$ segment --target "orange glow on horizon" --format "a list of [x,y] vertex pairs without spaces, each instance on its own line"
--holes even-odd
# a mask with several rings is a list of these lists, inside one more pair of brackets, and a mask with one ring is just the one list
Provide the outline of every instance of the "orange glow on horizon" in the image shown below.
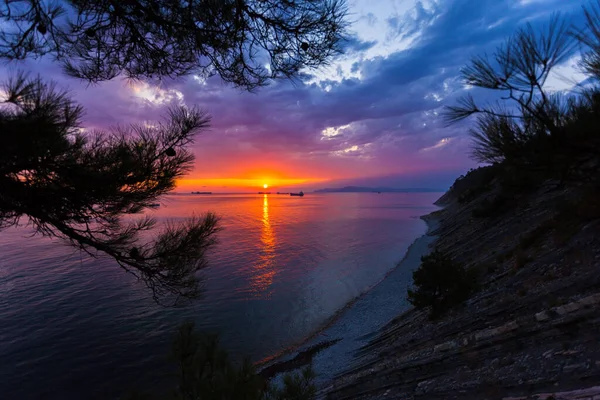
[[[177,189],[192,190],[197,190],[203,187],[214,188],[241,189],[270,188],[293,186],[305,184],[312,184],[326,181],[330,179],[308,178],[275,178],[267,176],[252,178],[209,178],[205,179],[199,178],[184,178],[177,181]],[[267,185],[265,182],[269,182]]]

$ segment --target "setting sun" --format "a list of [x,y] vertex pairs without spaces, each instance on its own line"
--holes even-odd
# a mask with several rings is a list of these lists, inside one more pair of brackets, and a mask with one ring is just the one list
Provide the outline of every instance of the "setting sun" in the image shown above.
[[266,184],[263,184],[263,188],[266,189],[268,188],[268,184],[264,183]]

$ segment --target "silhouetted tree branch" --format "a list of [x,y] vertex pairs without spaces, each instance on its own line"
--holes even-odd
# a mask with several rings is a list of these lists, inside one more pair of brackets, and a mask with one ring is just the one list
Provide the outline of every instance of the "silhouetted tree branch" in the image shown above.
[[126,215],[138,213],[174,188],[176,179],[181,177],[192,168],[193,156],[185,147],[192,142],[194,134],[208,127],[209,117],[198,109],[172,108],[165,120],[150,127],[135,125],[115,129],[110,132],[82,132],[79,121],[84,110],[64,92],[38,78],[30,78],[24,74],[17,74],[5,85],[6,99],[0,109],[0,133],[2,140],[0,151],[0,228],[15,226],[25,217],[37,233],[65,239],[90,254],[104,253],[112,257],[126,270],[145,282],[158,302],[169,295],[191,297],[199,295],[199,281],[195,273],[206,265],[205,252],[215,241],[214,233],[218,230],[216,217],[212,214],[193,218],[181,225],[169,224],[151,241],[143,233],[155,227],[155,221],[148,217],[135,219]]
[[576,28],[572,29],[573,36],[578,39],[578,41],[586,46],[587,50],[583,52],[580,65],[585,72],[596,79],[600,79],[600,0],[595,3],[590,3],[589,7],[584,7],[585,24],[584,28]]
[[585,9],[586,25],[581,29],[570,27],[557,15],[552,18],[548,26],[538,31],[528,25],[520,30],[495,52],[493,57],[475,57],[462,72],[464,82],[468,85],[500,92],[502,96],[499,101],[480,105],[470,94],[458,100],[458,104],[447,108],[446,117],[449,122],[457,122],[473,115],[477,116],[477,124],[470,132],[473,138],[472,157],[479,162],[495,164],[504,163],[507,169],[521,173],[534,173],[539,179],[552,178],[563,183],[570,179],[579,182],[598,181],[597,175],[600,146],[600,137],[592,126],[600,122],[600,90],[597,86],[581,90],[577,93],[552,92],[545,86],[552,70],[573,55],[576,45],[580,44],[583,50],[581,66],[586,73],[595,78],[600,77],[600,2]]
[[[575,42],[569,32],[569,25],[556,14],[545,29],[537,31],[529,24],[520,30],[495,52],[492,58],[485,56],[475,57],[468,66],[461,71],[464,82],[468,85],[502,92],[502,100],[513,104],[505,107],[502,113],[498,113],[497,104],[477,105],[472,97],[468,96],[460,100],[458,105],[449,107],[446,116],[449,122],[456,122],[473,115],[497,117],[505,117],[517,120],[526,120],[534,119],[545,125],[549,131],[556,131],[557,127],[553,123],[545,108],[549,100],[544,86],[553,68],[566,60],[572,53]],[[515,121],[520,124],[524,121]]]
[[130,78],[159,77],[171,77],[194,73],[204,76],[218,74],[226,81],[247,89],[252,89],[265,84],[271,78],[294,78],[303,67],[314,68],[326,64],[330,58],[340,50],[340,41],[345,33],[346,0],[191,0],[187,1],[127,0],[67,0],[60,2],[41,0],[6,0],[0,6],[0,16],[3,20],[0,36],[0,57],[11,60],[48,54],[63,62],[68,74],[94,82],[110,79],[121,73]]
[[[198,109],[172,108],[166,120],[152,127],[136,125],[107,132],[83,132],[78,125],[83,109],[53,85],[18,74],[7,83],[5,100],[0,111],[0,133],[4,141],[0,149],[0,229],[16,225],[25,217],[40,234],[63,238],[90,254],[104,253],[110,255],[125,269],[143,280],[158,301],[166,295],[193,297],[199,294],[199,281],[195,272],[205,266],[205,253],[215,240],[218,219],[212,214],[194,218],[182,225],[170,224],[151,242],[144,233],[154,228],[156,222],[147,218],[135,221],[125,215],[140,212],[174,187],[176,180],[190,170],[194,156],[186,149],[196,132],[208,126],[209,118]],[[205,77],[215,75],[244,89],[252,90],[275,78],[295,78],[301,69],[325,65],[340,49],[340,42],[345,33],[345,0],[165,0],[5,0],[0,5],[0,59],[16,60],[47,55],[62,63],[67,74],[93,82],[111,79],[121,74],[131,79],[174,77],[193,73]]]

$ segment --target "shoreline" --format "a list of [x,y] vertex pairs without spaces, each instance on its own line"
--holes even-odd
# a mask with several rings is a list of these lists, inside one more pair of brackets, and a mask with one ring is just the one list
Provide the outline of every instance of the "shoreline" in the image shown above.
[[[426,225],[426,232],[415,239],[407,248],[401,260],[376,283],[351,300],[330,317],[322,327],[296,345],[292,345],[274,355],[255,363],[259,373],[269,379],[282,373],[292,371],[312,363],[317,375],[317,386],[321,387],[349,366],[343,359],[354,358],[353,354],[364,345],[393,319],[412,308],[405,296],[398,293],[398,283],[409,285],[412,281],[412,271],[419,266],[421,256],[429,253],[438,236],[431,235],[439,226],[439,221],[434,214],[437,210],[419,217]],[[330,365],[332,360],[337,360],[340,365],[334,366]],[[408,285],[402,285],[400,290],[405,290]],[[370,321],[364,324],[363,318]]]
[[435,246],[455,263],[476,274],[476,290],[445,314],[432,320],[428,309],[399,311],[397,317],[370,337],[367,345],[353,344],[360,349],[349,357],[345,354],[335,356],[346,357],[347,363],[320,361],[320,354],[314,358],[338,372],[331,380],[320,385],[317,398],[340,399],[450,399],[461,400],[474,399],[591,398],[600,393],[592,384],[600,379],[600,359],[600,349],[596,340],[599,327],[600,301],[600,214],[597,207],[592,207],[579,186],[549,192],[545,186],[536,186],[514,195],[513,201],[498,209],[490,202],[506,195],[502,180],[497,175],[484,192],[479,192],[480,180],[470,171],[464,185],[456,185],[438,203],[443,209],[421,218],[432,223],[428,234],[437,236]]

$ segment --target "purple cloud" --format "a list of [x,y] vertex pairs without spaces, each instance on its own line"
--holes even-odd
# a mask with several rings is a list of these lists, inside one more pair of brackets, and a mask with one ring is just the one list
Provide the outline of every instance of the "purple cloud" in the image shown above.
[[[112,81],[89,87],[82,83],[64,76],[58,66],[45,60],[28,62],[22,66],[69,87],[87,110],[85,122],[88,126],[102,128],[117,124],[138,123],[156,119],[171,104],[197,105],[213,115],[212,129],[198,137],[194,147],[198,160],[195,177],[228,176],[235,177],[256,166],[284,169],[286,173],[304,177],[343,179],[383,176],[405,177],[397,182],[409,182],[408,176],[419,177],[430,176],[429,185],[448,187],[453,177],[475,164],[468,158],[469,140],[466,124],[449,127],[445,126],[440,115],[444,106],[451,104],[466,90],[458,79],[460,69],[474,55],[491,51],[525,21],[537,24],[545,23],[553,11],[577,11],[584,1],[551,0],[543,3],[513,0],[501,2],[486,0],[440,0],[427,2],[415,1],[411,10],[390,12],[386,21],[380,17],[388,11],[380,10],[379,17],[369,13],[355,15],[355,20],[365,22],[349,39],[345,47],[347,53],[333,66],[323,71],[311,72],[296,82],[276,82],[254,94],[242,92],[224,84],[216,77],[205,80],[195,77],[159,83]],[[393,9],[392,2],[382,2],[377,6]],[[397,49],[399,42],[410,41],[406,48]],[[361,0],[357,0],[356,8],[360,13]]]

